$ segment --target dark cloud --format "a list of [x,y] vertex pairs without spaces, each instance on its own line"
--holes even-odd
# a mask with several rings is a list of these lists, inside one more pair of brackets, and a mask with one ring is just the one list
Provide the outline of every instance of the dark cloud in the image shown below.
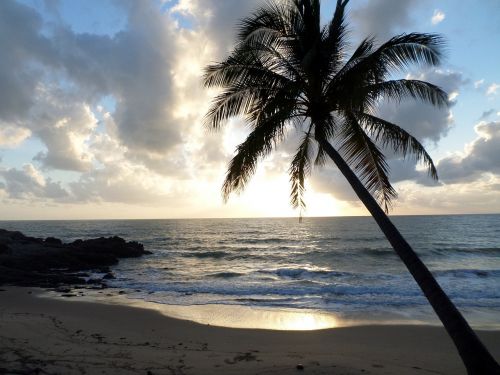
[[52,45],[48,39],[41,34],[43,22],[39,14],[29,7],[10,0],[0,1],[0,48],[1,52],[0,63],[0,120],[16,123],[23,119],[34,102],[33,93],[43,72],[40,68],[40,64],[54,65]]

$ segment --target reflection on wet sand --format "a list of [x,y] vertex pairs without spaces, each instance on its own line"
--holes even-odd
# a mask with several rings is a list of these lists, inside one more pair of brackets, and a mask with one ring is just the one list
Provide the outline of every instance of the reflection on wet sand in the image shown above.
[[[85,295],[80,294],[76,300],[80,301],[95,302],[110,304],[126,305],[154,310],[168,317],[209,325],[232,328],[264,329],[277,330],[314,330],[353,325],[351,321],[344,320],[333,314],[314,310],[300,309],[275,309],[228,305],[170,305],[129,298],[124,295],[109,293],[92,293],[87,290]],[[40,297],[45,297],[61,299],[59,294],[52,292],[41,293]]]
[[265,309],[240,306],[214,305],[182,306],[174,305],[164,305],[158,310],[170,317],[194,321],[198,323],[224,327],[281,330],[314,330],[339,327],[341,325],[338,318],[334,314],[320,313],[313,310],[306,310],[302,311],[292,310]]

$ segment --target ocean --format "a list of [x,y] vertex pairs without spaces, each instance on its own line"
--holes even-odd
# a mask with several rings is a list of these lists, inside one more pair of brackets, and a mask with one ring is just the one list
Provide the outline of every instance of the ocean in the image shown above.
[[[154,254],[137,259],[125,259],[112,269],[117,279],[109,281],[109,285],[125,291],[127,298],[177,306],[215,306],[226,305],[289,311],[311,310],[360,321],[439,324],[428,303],[402,263],[395,254],[371,217],[306,218],[300,224],[298,218],[149,220],[49,221],[0,221],[0,228],[22,231],[26,235],[38,237],[55,236],[65,241],[115,235],[140,242]],[[439,281],[443,288],[475,328],[500,329],[500,215],[448,215],[444,216],[393,216],[392,220]]]

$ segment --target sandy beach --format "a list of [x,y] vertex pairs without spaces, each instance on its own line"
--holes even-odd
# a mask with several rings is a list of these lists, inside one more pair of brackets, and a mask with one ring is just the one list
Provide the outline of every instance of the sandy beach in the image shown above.
[[[443,329],[429,326],[370,326],[348,327],[310,331],[281,331],[250,329],[221,328],[167,317],[157,311],[138,307],[68,300],[41,297],[43,290],[13,287],[0,291],[0,373],[8,374],[301,374],[465,374],[459,358]],[[500,331],[479,331],[480,336],[496,357],[500,359]],[[303,370],[296,368],[301,363]]]

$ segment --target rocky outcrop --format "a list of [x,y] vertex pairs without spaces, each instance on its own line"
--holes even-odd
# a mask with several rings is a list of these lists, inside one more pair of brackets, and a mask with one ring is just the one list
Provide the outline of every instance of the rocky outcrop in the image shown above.
[[80,239],[70,243],[64,243],[59,239],[51,237],[43,239],[26,236],[20,232],[0,229],[0,285],[4,284],[24,286],[56,286],[66,284],[100,283],[98,279],[88,280],[86,272],[97,271],[104,273],[110,273],[109,267],[117,263],[120,258],[138,257],[151,253],[145,250],[142,244],[132,241],[128,242],[119,237],[100,238],[84,240]]

